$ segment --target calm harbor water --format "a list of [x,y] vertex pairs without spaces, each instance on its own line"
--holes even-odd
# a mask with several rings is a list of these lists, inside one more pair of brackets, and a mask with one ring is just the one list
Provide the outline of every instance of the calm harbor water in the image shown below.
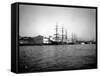
[[30,71],[28,72],[41,71],[57,70],[65,69],[67,70],[74,69],[95,68],[96,66],[96,48],[95,44],[85,44],[83,45],[51,45],[35,46],[20,46],[19,49],[19,67],[21,72],[26,72]]

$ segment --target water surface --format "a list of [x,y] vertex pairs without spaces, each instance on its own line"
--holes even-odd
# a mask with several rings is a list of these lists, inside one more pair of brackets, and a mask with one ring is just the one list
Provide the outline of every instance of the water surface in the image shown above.
[[42,71],[55,70],[64,69],[68,70],[73,69],[92,68],[96,67],[96,48],[95,44],[87,44],[85,45],[51,45],[35,46],[20,46],[19,51],[19,67],[21,72],[27,72]]

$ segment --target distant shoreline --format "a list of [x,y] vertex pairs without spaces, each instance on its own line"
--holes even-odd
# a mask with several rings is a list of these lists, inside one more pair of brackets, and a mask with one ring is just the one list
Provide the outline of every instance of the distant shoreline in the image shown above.
[[[19,44],[19,46],[36,46],[39,45],[37,46],[49,45],[83,45],[83,44]],[[85,45],[87,44],[84,44],[84,46]]]

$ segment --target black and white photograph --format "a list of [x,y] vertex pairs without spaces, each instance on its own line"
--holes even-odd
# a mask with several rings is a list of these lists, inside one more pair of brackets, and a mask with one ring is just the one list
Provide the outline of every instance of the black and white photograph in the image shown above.
[[96,69],[97,67],[97,44],[96,31],[97,23],[96,19],[97,13],[97,9],[94,7],[81,7],[75,6],[77,7],[71,6],[66,6],[46,5],[26,4],[19,4],[19,25],[18,30],[19,28],[18,41],[18,48],[19,46],[18,55],[18,70],[23,73],[26,72],[36,72],[55,71],[72,70],[91,69]]

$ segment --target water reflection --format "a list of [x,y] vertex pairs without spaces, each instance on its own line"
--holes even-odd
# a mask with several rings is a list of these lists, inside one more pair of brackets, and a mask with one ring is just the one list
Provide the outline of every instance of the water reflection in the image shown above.
[[61,45],[49,46],[45,45],[47,46],[20,46],[19,57],[20,55],[19,60],[20,62],[19,63],[20,71],[32,71],[47,70],[62,69],[70,69],[81,68],[85,68],[89,67],[96,66],[96,53],[95,49],[96,49],[95,45],[72,45],[74,46],[70,45]]

